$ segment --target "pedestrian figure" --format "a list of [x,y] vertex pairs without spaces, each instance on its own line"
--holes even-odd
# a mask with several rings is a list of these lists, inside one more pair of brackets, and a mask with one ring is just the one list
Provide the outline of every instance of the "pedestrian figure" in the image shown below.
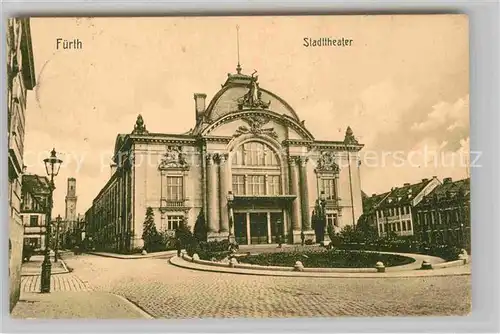
[[177,252],[177,256],[180,257],[181,255],[182,246],[180,238],[178,237],[176,240],[176,246]]
[[305,242],[305,236],[303,231],[301,231],[301,245],[304,246]]

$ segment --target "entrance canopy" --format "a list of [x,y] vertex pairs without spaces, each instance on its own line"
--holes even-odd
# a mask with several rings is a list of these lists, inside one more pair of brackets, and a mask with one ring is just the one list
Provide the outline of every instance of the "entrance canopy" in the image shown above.
[[233,206],[238,207],[252,207],[256,208],[261,207],[267,207],[286,206],[290,204],[296,197],[296,195],[234,195]]

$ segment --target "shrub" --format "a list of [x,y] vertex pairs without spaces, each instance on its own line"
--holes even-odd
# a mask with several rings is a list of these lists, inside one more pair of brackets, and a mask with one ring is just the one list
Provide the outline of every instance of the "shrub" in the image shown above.
[[146,215],[145,220],[143,225],[143,229],[142,238],[144,242],[144,249],[148,252],[152,252],[159,248],[158,242],[161,244],[161,237],[156,228],[154,220],[154,213],[152,208],[148,207],[146,211]]
[[314,243],[312,239],[308,239],[306,240],[305,241],[305,245],[313,245],[313,243]]
[[237,247],[237,245],[229,242],[229,241],[225,239],[220,241],[198,242],[191,242],[186,248],[187,253],[191,256],[195,253],[199,255],[200,259],[209,260],[213,258],[220,259],[224,258],[231,253],[230,248],[233,247]]
[[194,236],[198,242],[203,242],[207,240],[207,233],[205,217],[204,218],[203,210],[200,210],[200,212],[195,223],[194,230]]

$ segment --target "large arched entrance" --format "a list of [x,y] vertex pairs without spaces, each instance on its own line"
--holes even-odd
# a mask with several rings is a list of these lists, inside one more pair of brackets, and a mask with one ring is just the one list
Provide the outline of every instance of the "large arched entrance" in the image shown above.
[[275,149],[264,141],[251,139],[242,143],[231,152],[231,164],[232,192],[234,196],[233,212],[234,218],[234,233],[236,241],[240,244],[258,244],[275,242],[278,235],[282,237],[286,235],[285,219],[288,206],[286,200],[284,202],[284,172],[282,162],[282,158]]

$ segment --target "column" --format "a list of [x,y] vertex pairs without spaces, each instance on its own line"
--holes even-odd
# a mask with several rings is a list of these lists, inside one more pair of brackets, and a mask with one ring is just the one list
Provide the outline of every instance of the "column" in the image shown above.
[[302,227],[304,231],[311,231],[311,219],[309,211],[309,202],[307,176],[307,165],[308,157],[300,157],[300,194],[302,206]]
[[271,219],[270,212],[267,212],[267,229],[268,239],[268,243],[270,243],[272,242],[271,229]]
[[207,167],[207,206],[208,220],[207,218],[208,231],[213,233],[219,231],[219,227],[217,213],[217,197],[215,192],[216,188],[217,190],[216,167],[213,154],[207,153],[206,157]]
[[298,157],[289,157],[290,171],[290,186],[291,194],[296,195],[296,199],[293,200],[292,204],[291,221],[292,231],[301,231],[301,212],[300,201],[299,184],[299,180],[296,159]]
[[228,179],[228,173],[227,154],[220,154],[219,157],[219,209],[220,215],[220,232],[229,232],[229,216],[227,199],[227,195],[229,190]]
[[247,244],[250,245],[251,243],[250,223],[250,213],[247,212],[246,215],[246,228],[247,240]]

